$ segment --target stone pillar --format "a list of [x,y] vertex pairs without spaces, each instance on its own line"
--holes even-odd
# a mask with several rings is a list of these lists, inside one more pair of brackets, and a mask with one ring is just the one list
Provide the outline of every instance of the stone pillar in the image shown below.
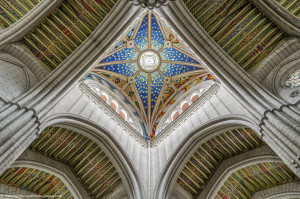
[[20,154],[29,146],[36,137],[39,130],[39,123],[34,110],[31,109],[21,108],[14,104],[13,105],[9,105],[3,108],[0,113],[0,171],[0,175],[10,166],[12,162],[17,159]]

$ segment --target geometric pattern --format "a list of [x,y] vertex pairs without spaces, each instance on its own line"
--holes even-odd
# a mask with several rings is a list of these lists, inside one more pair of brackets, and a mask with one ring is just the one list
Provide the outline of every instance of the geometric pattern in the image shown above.
[[280,185],[300,180],[285,164],[278,162],[263,162],[265,163],[260,163],[248,166],[232,173],[230,177],[226,180],[223,186],[219,190],[215,199],[241,199],[239,198],[251,199],[256,192],[260,191]]
[[220,134],[201,145],[195,152],[186,164],[179,176],[177,180],[177,184],[190,195],[194,198],[198,198],[200,194],[205,187],[209,180],[213,175],[216,171],[222,162],[224,160],[229,158],[246,152],[259,147],[265,145],[265,144],[257,135],[252,129],[248,128],[241,128],[239,129],[233,130]]
[[[126,32],[120,40],[116,41],[116,44],[96,63],[88,76],[95,75],[107,80],[123,93],[139,113],[146,127],[150,132],[156,122],[158,117],[167,103],[181,90],[192,81],[200,77],[208,74],[202,63],[196,58],[186,45],[185,45],[176,37],[159,17],[155,12],[148,11]],[[145,51],[150,51],[155,52],[160,59],[159,63],[154,70],[146,71],[139,64],[139,57]],[[120,88],[120,80],[127,81]],[[152,131],[152,139],[156,131]],[[206,80],[214,80],[212,77]]]
[[65,0],[45,18],[20,41],[21,44],[44,65],[47,69],[52,70],[56,68],[61,63],[86,39],[101,22],[109,12],[115,4],[117,0]]
[[41,134],[30,146],[29,149],[69,166],[74,174],[90,196],[97,199],[103,198],[108,196],[115,190],[122,185],[122,181],[115,167],[104,151],[99,147],[97,143],[86,137],[73,131],[64,128],[56,127],[47,127]]
[[33,7],[37,5],[41,0],[29,0],[31,1],[25,0],[4,0],[0,1],[0,27],[4,29],[8,27],[17,21],[30,11]]
[[48,196],[56,196],[62,199],[73,199],[73,197],[68,189],[64,183],[57,177],[53,175],[43,171],[36,169],[24,167],[14,167],[6,170],[0,177],[0,183],[6,184],[12,186],[41,195]]
[[[283,30],[274,23],[268,18],[249,0],[218,0],[214,1],[200,0],[183,0],[186,6],[194,17],[213,39],[217,43],[245,70],[249,73],[271,53],[275,50],[285,41],[287,37]],[[298,3],[300,2],[296,0],[293,5]],[[281,1],[284,2],[292,2],[290,1]]]

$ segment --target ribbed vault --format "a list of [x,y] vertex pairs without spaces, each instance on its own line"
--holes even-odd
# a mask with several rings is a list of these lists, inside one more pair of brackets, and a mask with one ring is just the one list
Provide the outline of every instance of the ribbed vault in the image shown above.
[[111,194],[115,190],[122,185],[122,181],[116,169],[111,161],[104,151],[92,140],[78,133],[64,128],[56,127],[47,127],[41,134],[29,147],[32,150],[69,166],[77,178],[92,198],[104,198]]
[[120,91],[126,100],[126,104],[135,108],[134,114],[142,121],[142,125],[147,133],[153,140],[159,122],[166,111],[165,108],[170,106],[175,102],[179,95],[183,94],[199,83],[208,80],[215,81],[214,77],[207,71],[204,64],[176,34],[172,30],[159,16],[156,12],[152,12],[148,11],[141,16],[124,34],[121,39],[117,40],[113,46],[94,64],[93,68],[85,78],[85,80],[92,79],[107,87],[114,92]]
[[236,155],[244,153],[248,151],[264,145],[265,144],[257,135],[252,129],[248,128],[240,128],[220,134],[217,136],[210,139],[203,144],[199,147],[188,161],[179,176],[176,183],[194,198],[197,198],[205,187],[207,183],[223,160],[227,159]]
[[70,192],[68,188],[62,181],[62,180],[54,175],[48,173],[37,169],[25,167],[14,167],[6,170],[0,177],[0,183],[6,184],[12,186],[28,191],[33,192],[39,195],[50,196],[59,196],[63,199],[72,199],[74,198]]
[[299,180],[299,179],[284,163],[276,162],[265,162],[263,163],[253,164],[234,172],[231,175],[220,189],[217,194],[216,199],[241,199],[239,198],[251,199],[255,192],[261,191],[269,188]]
[[256,5],[249,0],[184,0],[184,3],[188,9],[195,18],[213,39],[244,69],[249,72],[253,70],[257,66],[271,53],[275,50],[285,41],[287,37],[283,30],[274,23],[262,13]]

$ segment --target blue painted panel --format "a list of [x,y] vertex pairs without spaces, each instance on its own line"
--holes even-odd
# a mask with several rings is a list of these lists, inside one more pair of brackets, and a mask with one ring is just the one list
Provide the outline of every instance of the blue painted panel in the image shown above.
[[162,51],[161,56],[162,60],[179,61],[181,61],[186,62],[200,64],[197,61],[184,54],[176,49],[172,48],[167,48]]
[[138,67],[136,63],[126,63],[122,64],[117,64],[109,65],[98,67],[95,68],[98,69],[102,69],[117,73],[122,74],[120,75],[130,76],[134,75],[134,74],[138,69]]
[[151,20],[151,49],[155,50],[159,50],[160,48],[164,46],[164,38],[157,21],[154,15],[152,13]]
[[121,40],[120,42],[116,44],[116,46],[110,51],[112,51],[123,46],[125,43],[125,41]]
[[135,44],[141,51],[146,50],[148,47],[148,15],[147,13],[143,20],[139,29],[135,38],[134,37]]
[[169,77],[180,74],[191,71],[196,70],[202,69],[204,68],[199,68],[192,66],[187,65],[171,64],[163,63],[160,68],[163,73],[167,76]]
[[135,49],[131,48],[125,48],[104,59],[99,63],[104,63],[108,62],[117,61],[130,60],[137,59],[138,55],[138,53]]
[[157,101],[157,99],[160,93],[163,86],[164,81],[162,76],[157,71],[153,73],[151,73],[151,112],[152,112],[154,108]]
[[148,74],[144,72],[141,72],[140,74],[136,76],[135,80],[136,80],[135,84],[137,88],[139,94],[141,98],[141,99],[147,113],[148,107]]

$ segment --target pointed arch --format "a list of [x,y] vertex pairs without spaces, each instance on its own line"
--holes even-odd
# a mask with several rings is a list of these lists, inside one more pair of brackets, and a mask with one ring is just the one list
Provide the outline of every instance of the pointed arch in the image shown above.
[[[257,158],[250,158],[247,160],[241,161],[228,167],[223,173],[219,175],[218,181],[212,186],[210,188],[209,192],[205,195],[200,195],[199,199],[203,197],[206,198],[213,198],[218,195],[227,195],[221,192],[222,188],[224,191],[224,186],[228,185],[228,181],[233,175],[237,175],[237,173],[243,173],[238,177],[242,182],[245,170],[250,170],[258,173],[253,173],[249,172],[248,178],[255,182],[260,184],[259,186],[255,185],[255,192],[264,190],[268,188],[275,187],[279,185],[294,182],[300,179],[294,174],[290,170],[278,157],[266,156],[262,156]],[[239,196],[244,195],[243,198],[247,194],[244,192],[233,192],[229,193]],[[239,184],[241,185],[243,190],[247,190],[247,186]],[[255,194],[253,193],[247,193],[248,197]],[[286,175],[281,178],[282,173]],[[264,184],[264,180],[269,183]],[[229,185],[229,189],[231,189],[231,185]]]
[[107,132],[107,130],[92,122],[81,117],[69,114],[60,114],[48,118],[41,126],[43,128],[54,125],[74,131],[90,139],[103,149],[111,161],[118,172],[121,178],[129,197],[135,199],[144,198],[144,191],[139,174],[127,154],[122,148],[122,147],[114,137],[111,133]]
[[169,159],[159,177],[155,189],[153,198],[166,198],[170,197],[173,189],[176,183],[176,181],[179,175],[187,162],[199,146],[204,143],[208,140],[220,134],[234,129],[243,128],[251,128],[259,135],[259,127],[252,121],[249,118],[241,116],[227,116],[212,121],[205,124],[200,127],[188,135],[174,151],[172,155]]

